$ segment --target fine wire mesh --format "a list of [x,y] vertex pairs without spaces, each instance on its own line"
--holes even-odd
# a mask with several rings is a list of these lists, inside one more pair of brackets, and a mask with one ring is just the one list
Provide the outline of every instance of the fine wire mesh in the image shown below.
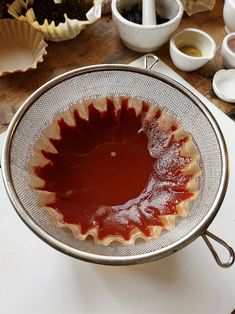
[[[29,108],[21,119],[13,136],[10,153],[10,169],[13,185],[19,200],[26,211],[39,226],[56,239],[77,250],[105,256],[133,256],[155,251],[157,256],[157,250],[171,245],[193,230],[209,211],[213,203],[220,185],[221,175],[223,169],[220,146],[215,132],[208,119],[192,100],[178,89],[160,79],[154,78],[148,75],[130,71],[105,69],[81,74],[67,79],[52,87],[41,95]],[[92,240],[81,241],[75,238],[66,230],[55,227],[51,222],[45,211],[36,205],[37,194],[29,186],[29,179],[28,164],[33,152],[32,146],[40,136],[41,132],[52,120],[55,114],[67,110],[71,104],[81,100],[112,95],[116,96],[123,95],[137,97],[150,102],[165,110],[172,116],[176,118],[186,131],[191,133],[201,155],[201,165],[203,173],[200,179],[200,192],[198,198],[192,203],[188,217],[177,219],[176,227],[171,232],[163,232],[160,238],[148,242],[138,241],[132,246],[124,246],[114,243],[107,247],[94,244]]]

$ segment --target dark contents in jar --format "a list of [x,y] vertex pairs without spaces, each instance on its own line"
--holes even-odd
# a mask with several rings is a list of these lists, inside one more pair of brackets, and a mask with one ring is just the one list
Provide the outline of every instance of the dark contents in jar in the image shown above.
[[[131,22],[138,24],[142,24],[142,10],[138,4],[135,5],[131,7],[132,8],[128,10],[126,9],[122,10],[121,14],[122,14],[123,17]],[[163,17],[156,12],[157,23],[158,25],[161,24],[168,22],[170,20],[167,18]]]
[[0,3],[0,19],[11,18],[12,18],[10,14],[9,14],[7,10],[8,10],[8,6],[13,2],[13,0],[9,1],[10,0],[1,0]]
[[63,0],[63,3],[57,4],[52,0],[34,0],[33,5],[32,5],[36,19],[41,26],[47,18],[49,25],[54,20],[56,27],[60,23],[65,22],[64,14],[66,13],[69,19],[87,20],[86,15],[87,11],[91,8],[91,4],[89,4],[84,0]]

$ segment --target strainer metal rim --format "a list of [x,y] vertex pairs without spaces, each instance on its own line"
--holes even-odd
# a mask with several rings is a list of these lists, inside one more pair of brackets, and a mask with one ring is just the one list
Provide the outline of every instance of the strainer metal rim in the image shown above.
[[[94,263],[110,265],[127,265],[153,261],[171,254],[181,249],[193,241],[198,237],[204,233],[216,215],[223,201],[227,187],[228,181],[228,155],[225,141],[220,128],[214,117],[204,104],[190,91],[179,83],[168,77],[162,74],[128,65],[108,64],[103,65],[97,65],[80,68],[65,73],[54,78],[43,85],[32,94],[22,105],[18,110],[8,128],[2,151],[2,172],[4,184],[9,198],[14,208],[19,216],[30,229],[45,242],[56,249],[70,256]],[[10,158],[11,142],[14,134],[17,130],[17,126],[24,114],[37,98],[52,87],[69,78],[91,72],[98,71],[129,71],[153,77],[159,79],[165,83],[170,85],[177,89],[188,97],[203,113],[207,118],[214,130],[220,147],[222,163],[222,171],[220,185],[214,201],[210,209],[201,221],[187,234],[175,242],[165,247],[152,252],[137,255],[127,256],[107,256],[90,253],[78,250],[67,245],[56,239],[40,227],[26,211],[18,198],[12,183],[10,168]]]

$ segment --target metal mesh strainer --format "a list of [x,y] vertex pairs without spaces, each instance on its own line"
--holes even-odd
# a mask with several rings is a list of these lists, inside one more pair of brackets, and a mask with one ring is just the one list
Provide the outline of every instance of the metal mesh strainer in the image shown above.
[[[158,259],[172,253],[186,245],[204,232],[214,217],[220,206],[226,189],[227,177],[227,163],[226,150],[223,138],[215,121],[201,102],[187,90],[175,82],[161,75],[145,70],[141,70],[128,66],[116,66],[107,65],[84,68],[67,73],[49,82],[42,87],[29,98],[17,113],[9,128],[4,147],[2,161],[3,175],[7,191],[13,205],[20,216],[29,227],[44,240],[61,251],[78,258],[94,262],[106,264],[130,264]],[[73,238],[71,234],[62,229],[56,228],[50,221],[46,213],[36,205],[36,193],[29,188],[28,162],[33,153],[32,148],[34,143],[40,136],[41,130],[50,123],[57,112],[64,111],[73,103],[85,99],[107,96],[115,96],[122,95],[139,97],[159,106],[175,117],[186,130],[191,133],[197,145],[201,155],[203,173],[200,183],[200,195],[192,205],[189,215],[183,219],[178,219],[176,228],[169,232],[163,232],[160,238],[147,243],[140,241],[133,246],[126,247],[116,244],[106,247],[95,245],[92,240],[81,241]]]

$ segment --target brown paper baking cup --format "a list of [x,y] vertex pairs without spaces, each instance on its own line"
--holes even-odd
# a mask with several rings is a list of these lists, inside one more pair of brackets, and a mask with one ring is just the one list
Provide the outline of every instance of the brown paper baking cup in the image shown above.
[[213,9],[215,4],[216,0],[181,0],[184,6],[184,9],[186,13],[190,16],[198,13],[208,11]]
[[69,19],[64,13],[65,21],[56,26],[54,20],[49,24],[46,18],[44,24],[40,25],[37,21],[32,7],[33,0],[29,0],[25,2],[24,0],[15,0],[9,8],[8,11],[13,17],[22,21],[26,21],[36,29],[40,31],[44,36],[46,40],[51,41],[62,41],[72,39],[76,37],[86,26],[93,23],[101,17],[101,9],[103,0],[94,0],[94,4],[91,8],[86,15],[87,20],[83,21],[80,21],[76,19]]
[[35,69],[38,63],[43,61],[43,56],[47,53],[46,50],[47,44],[43,39],[43,35],[32,27],[27,23],[21,22],[17,20],[6,19],[0,21],[0,76],[15,72],[24,72],[30,69]]
[[111,13],[111,0],[104,0],[103,4],[102,5],[102,14],[107,14]]

